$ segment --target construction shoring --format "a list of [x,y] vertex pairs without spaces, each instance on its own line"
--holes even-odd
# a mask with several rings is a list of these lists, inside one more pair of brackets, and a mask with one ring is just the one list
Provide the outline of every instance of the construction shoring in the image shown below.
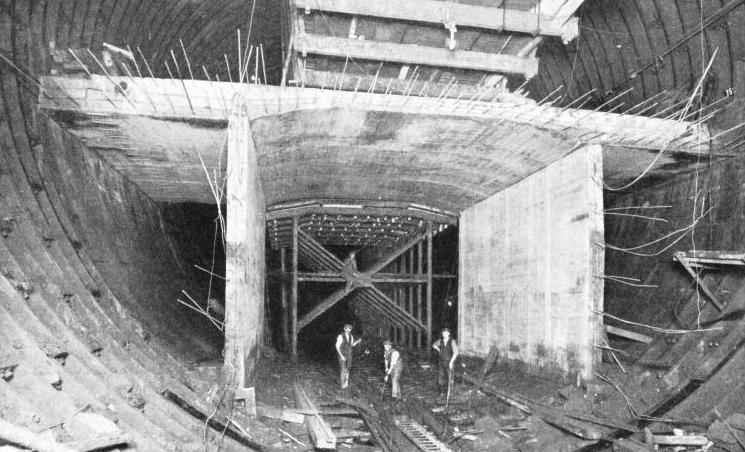
[[[158,118],[195,118],[227,121],[229,112],[222,107],[213,105],[210,99],[240,95],[249,107],[249,118],[253,120],[261,117],[278,115],[298,110],[340,108],[346,107],[414,114],[431,114],[437,116],[460,116],[476,119],[500,120],[534,125],[582,137],[588,143],[657,150],[666,145],[670,151],[704,154],[709,154],[709,132],[705,126],[671,120],[557,107],[529,103],[420,97],[415,95],[383,94],[311,88],[298,88],[191,80],[184,80],[186,91],[191,92],[192,110],[182,88],[166,79],[137,79],[137,90],[132,88],[125,99],[106,78],[94,74],[89,78],[41,77],[43,95],[39,99],[40,108],[52,111],[68,111],[114,115],[145,115]],[[115,83],[131,83],[131,78],[110,76]],[[152,102],[169,106],[152,114]],[[682,143],[692,136],[696,139]]]
[[299,232],[297,216],[293,220],[293,235],[292,258],[292,268],[293,276],[292,280],[291,317],[291,345],[290,349],[292,358],[296,359],[297,355],[298,329],[297,309],[298,307],[298,280],[297,276],[298,272],[298,230]]

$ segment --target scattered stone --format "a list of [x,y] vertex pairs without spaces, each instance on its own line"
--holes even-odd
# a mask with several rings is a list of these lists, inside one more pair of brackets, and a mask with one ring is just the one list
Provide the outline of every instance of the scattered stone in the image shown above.
[[145,398],[141,395],[137,393],[132,393],[130,397],[128,397],[129,404],[136,409],[141,410],[143,410],[146,404],[147,403]]
[[123,393],[130,393],[133,389],[133,383],[123,374],[116,373],[109,376],[106,380],[108,385],[116,391]]
[[58,391],[62,389],[62,380],[59,374],[55,372],[51,371],[46,373],[43,377],[45,381]]
[[0,367],[0,378],[1,378],[6,381],[10,381],[13,377],[14,375],[14,371],[17,366],[16,364],[11,364],[13,365],[2,365],[5,367]]
[[99,414],[93,413],[79,413],[64,424],[64,430],[75,440],[83,440],[92,439],[97,437],[115,435],[122,433],[120,428],[111,420]]
[[16,219],[12,217],[3,217],[0,221],[0,233],[4,238],[8,237],[13,230]]
[[29,299],[31,294],[35,293],[35,289],[33,285],[27,282],[23,281],[17,281],[15,285],[16,290],[22,295],[25,300]]
[[96,356],[100,356],[100,355],[104,348],[100,341],[90,335],[86,335],[84,340],[90,353]]
[[61,344],[51,340],[47,340],[39,344],[39,348],[43,351],[46,356],[53,359],[58,360],[62,359],[63,361],[68,355],[68,353]]

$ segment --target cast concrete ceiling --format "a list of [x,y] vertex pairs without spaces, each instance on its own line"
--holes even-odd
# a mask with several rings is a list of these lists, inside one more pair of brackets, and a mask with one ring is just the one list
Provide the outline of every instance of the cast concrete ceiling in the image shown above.
[[637,176],[656,157],[650,175],[689,169],[692,158],[708,151],[706,131],[680,122],[537,105],[518,97],[486,102],[300,88],[153,79],[91,77],[87,78],[45,78],[41,105],[48,113],[156,200],[162,202],[215,202],[207,179],[220,180],[225,171],[227,113],[234,108],[247,113],[251,123],[267,205],[303,199],[377,200],[418,203],[456,213],[527,176],[587,143],[605,145],[607,183],[617,183]]

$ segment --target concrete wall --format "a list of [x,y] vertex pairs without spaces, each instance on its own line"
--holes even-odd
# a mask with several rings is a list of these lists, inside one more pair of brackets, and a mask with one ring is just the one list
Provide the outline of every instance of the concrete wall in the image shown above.
[[225,363],[234,374],[240,388],[252,387],[255,365],[259,358],[263,332],[265,284],[265,203],[259,175],[255,149],[247,114],[239,107],[231,117],[228,132],[226,257],[226,314],[225,337],[226,342]]
[[[176,302],[184,290],[202,303],[206,298],[206,290],[195,282],[191,272],[184,271],[192,264],[183,260],[177,243],[172,240],[158,206],[127,179],[104,163],[95,152],[86,148],[75,138],[42,114],[37,117],[42,144],[33,149],[39,176],[31,176],[52,199],[48,206],[55,208],[55,220],[61,223],[65,236],[54,233],[51,226],[44,226],[45,234],[58,240],[69,240],[79,256],[89,266],[95,282],[88,288],[103,297],[114,296],[140,325],[132,334],[144,335],[174,353],[187,359],[196,359],[218,353],[221,341],[219,332],[202,318],[195,317],[191,311]],[[106,294],[106,286],[112,291]],[[33,164],[28,154],[29,165]]]
[[493,345],[499,349],[501,359],[517,360],[527,365],[528,370],[553,372],[564,375],[580,374],[588,376],[599,357],[593,346],[598,339],[600,318],[591,311],[603,309],[603,280],[597,277],[603,272],[603,249],[596,244],[603,242],[602,190],[602,157],[600,148],[593,146],[581,149],[463,212],[460,221],[459,341],[465,354],[485,356]]

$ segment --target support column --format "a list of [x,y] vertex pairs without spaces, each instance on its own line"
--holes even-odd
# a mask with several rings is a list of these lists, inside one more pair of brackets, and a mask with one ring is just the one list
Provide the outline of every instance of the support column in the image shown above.
[[[407,309],[410,314],[415,317],[416,315],[414,309],[414,299],[415,285],[409,283],[408,292]],[[414,248],[409,249],[409,274],[414,274]],[[409,328],[407,341],[409,347],[414,347],[414,337],[415,331],[413,328]]]
[[287,282],[284,278],[287,268],[287,247],[282,247],[280,251],[281,267],[281,271],[283,276],[280,282],[281,288],[281,323],[282,345],[284,350],[287,351],[290,346],[290,316],[288,302],[288,291]]
[[259,175],[255,149],[247,113],[242,109],[237,109],[230,117],[228,131],[227,194],[226,259],[225,373],[226,384],[236,388],[235,398],[245,400],[247,410],[255,415],[255,399],[254,390],[255,366],[260,356],[263,334],[263,311],[265,292],[265,206]]
[[601,245],[604,238],[602,168],[603,154],[601,145],[586,145],[512,186],[462,211],[459,229],[459,324],[458,345],[464,354],[486,357],[492,347],[496,347],[501,358],[524,362],[528,371],[545,376],[553,374],[575,382],[577,377],[594,378],[593,371],[600,360],[602,339],[602,316],[596,314],[603,309],[603,289],[604,249]]
[[[416,317],[421,323],[423,320],[423,311],[422,300],[423,288],[421,284],[417,284],[416,291]],[[417,274],[420,275],[423,273],[423,245],[421,242],[417,244]],[[422,339],[423,331],[419,330],[416,333],[416,347],[420,349],[422,348]]]
[[290,313],[291,335],[291,356],[294,361],[297,357],[298,322],[297,312],[298,302],[298,218],[294,216],[293,221],[292,250],[292,283],[291,300]]
[[426,322],[427,329],[426,333],[427,337],[427,350],[430,350],[432,346],[432,290],[433,292],[432,264],[433,246],[432,242],[433,236],[433,227],[432,222],[430,219],[427,223],[426,236],[427,273],[426,294],[426,316],[427,324]]

